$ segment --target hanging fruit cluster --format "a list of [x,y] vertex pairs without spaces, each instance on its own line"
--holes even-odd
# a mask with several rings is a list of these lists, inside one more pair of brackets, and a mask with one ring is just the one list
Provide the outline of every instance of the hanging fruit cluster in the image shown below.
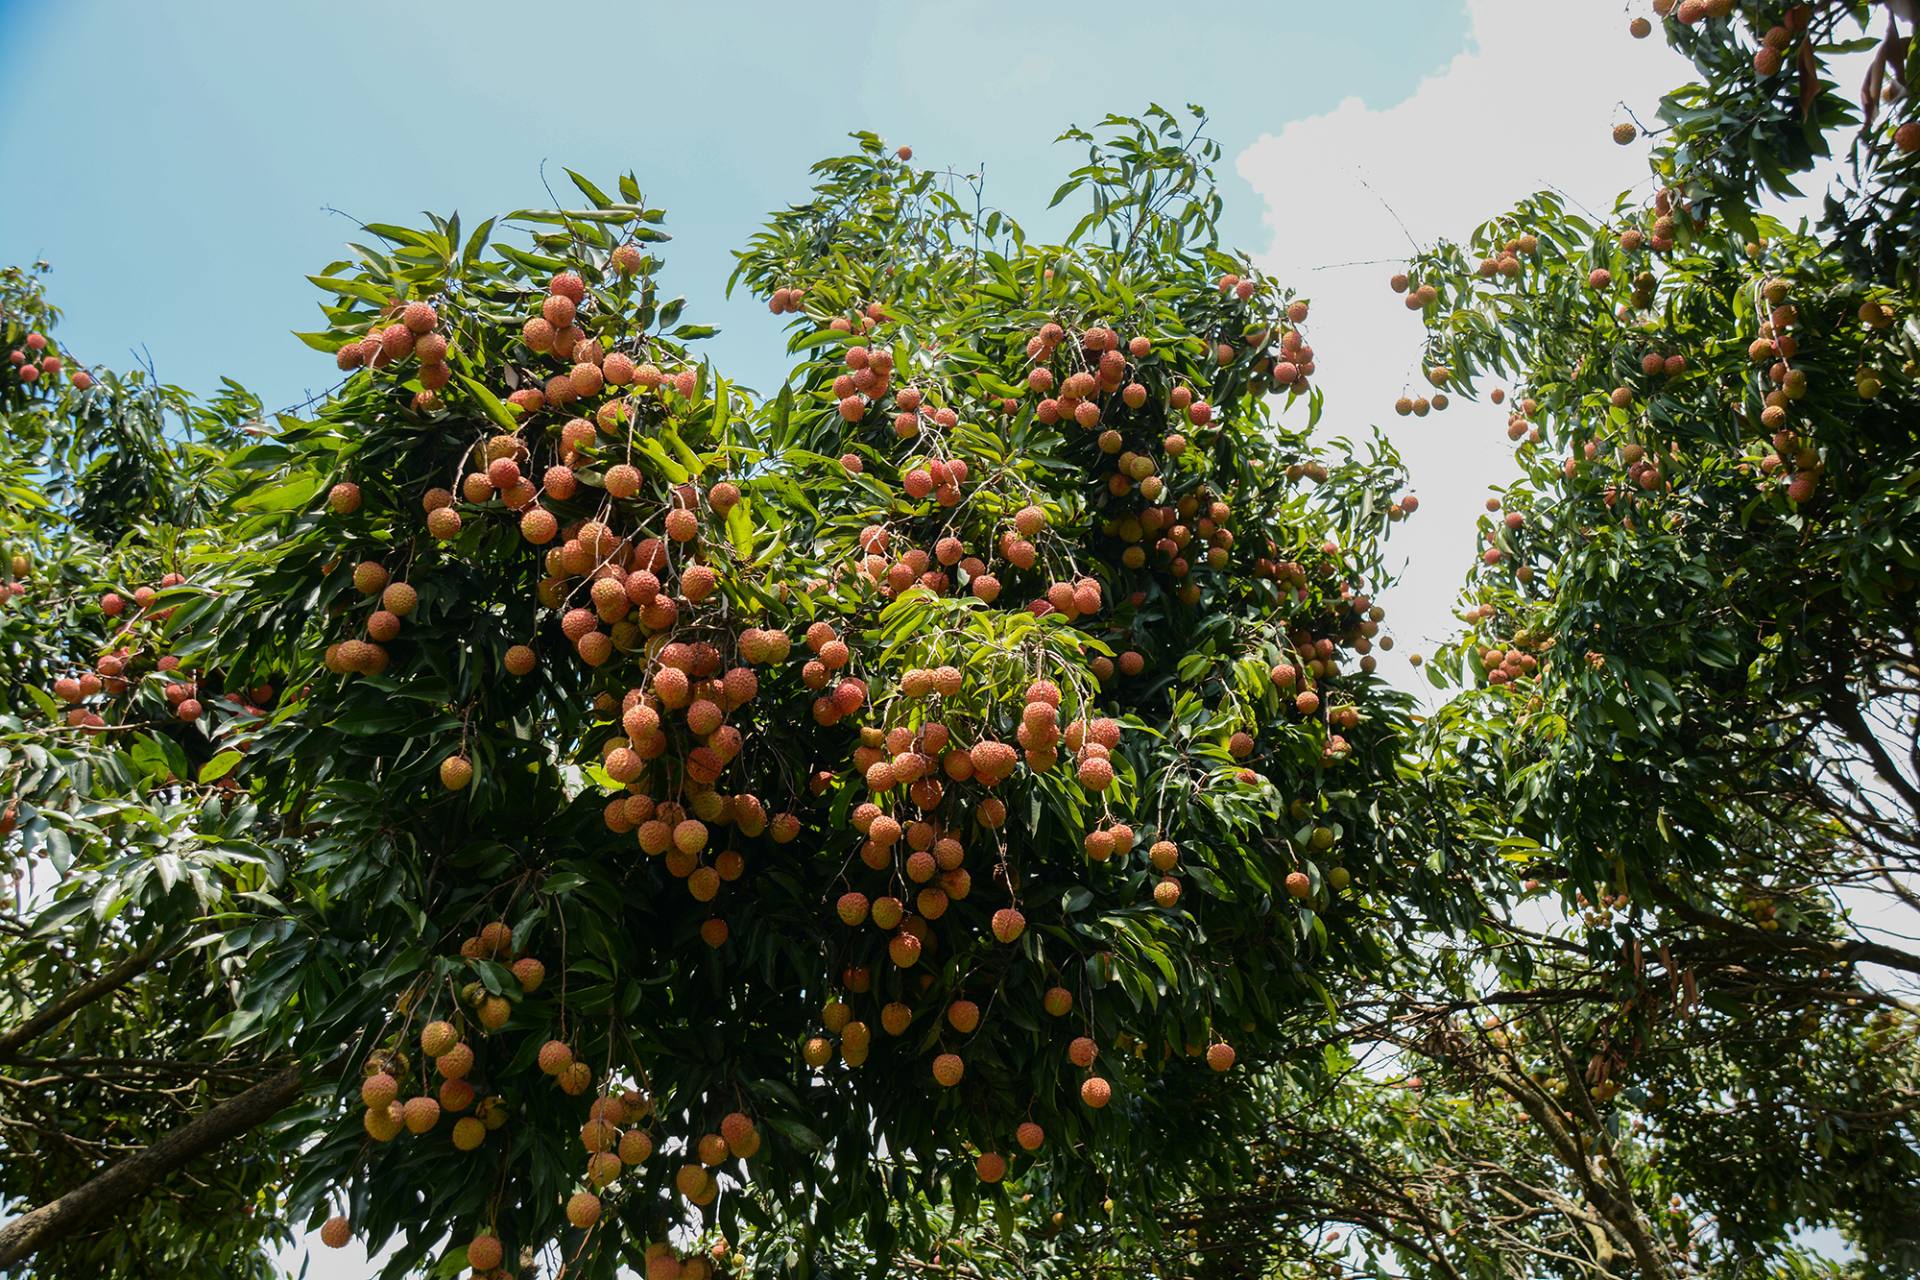
[[[366,1038],[354,1064],[363,1120],[320,1149],[373,1239],[398,1225],[380,1195],[427,1177],[450,1179],[449,1213],[475,1223],[474,1269],[560,1231],[658,1239],[690,1213],[734,1231],[742,1206],[832,1177],[877,1178],[893,1159],[965,1168],[986,1185],[1031,1174],[1051,1214],[1126,1193],[1165,1079],[1197,1072],[1189,1096],[1231,1106],[1235,1060],[1272,1051],[1273,1002],[1310,998],[1302,967],[1336,963],[1365,929],[1350,886],[1384,883],[1393,859],[1365,779],[1391,766],[1405,707],[1374,680],[1380,534],[1416,507],[1390,454],[1330,463],[1268,417],[1267,402],[1318,407],[1305,304],[1211,246],[1095,249],[882,252],[890,218],[926,184],[902,158],[864,149],[828,179],[843,215],[829,228],[814,205],[776,216],[739,273],[785,319],[798,364],[776,398],[750,397],[684,345],[708,333],[656,293],[658,217],[624,178],[617,199],[576,178],[591,211],[522,214],[529,246],[461,239],[456,219],[380,231],[393,247],[329,269],[327,328],[307,341],[334,353],[345,380],[312,423],[282,423],[270,472],[248,495],[266,551],[227,585],[243,665],[313,686],[264,736],[306,786],[360,798],[328,819],[384,849],[404,910],[384,974],[411,974],[340,1010],[339,1034]],[[320,611],[287,610],[290,581],[318,595]],[[649,1274],[708,1265],[656,1250]],[[458,959],[420,949],[432,936],[465,937]]]

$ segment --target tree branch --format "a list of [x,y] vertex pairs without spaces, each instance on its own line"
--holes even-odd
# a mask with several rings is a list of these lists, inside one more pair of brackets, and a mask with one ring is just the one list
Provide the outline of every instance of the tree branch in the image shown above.
[[217,1104],[140,1151],[103,1170],[86,1183],[0,1227],[0,1269],[17,1264],[51,1242],[76,1234],[101,1219],[124,1217],[130,1205],[148,1193],[160,1179],[275,1116],[300,1094],[305,1069],[295,1062],[259,1084]]
[[162,957],[158,945],[150,943],[115,967],[47,1003],[18,1026],[0,1033],[0,1064],[10,1060],[18,1050],[49,1029],[92,1002],[116,991],[156,963]]

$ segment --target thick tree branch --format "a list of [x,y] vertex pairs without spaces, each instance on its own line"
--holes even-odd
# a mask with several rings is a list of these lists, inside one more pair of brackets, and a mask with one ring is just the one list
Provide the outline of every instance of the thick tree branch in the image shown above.
[[1691,906],[1676,897],[1669,897],[1665,903],[1682,917],[1721,936],[1672,944],[1675,955],[1702,953],[1724,957],[1728,944],[1737,944],[1758,952],[1801,956],[1817,962],[1833,964],[1873,963],[1910,973],[1920,974],[1920,956],[1902,949],[1862,939],[1831,940],[1784,933],[1769,933],[1741,925]]
[[109,1167],[85,1183],[48,1204],[29,1211],[0,1228],[0,1269],[17,1264],[47,1245],[82,1231],[100,1220],[124,1217],[130,1205],[148,1193],[159,1180],[275,1116],[300,1094],[305,1070],[296,1062],[261,1083],[215,1105],[147,1147]]

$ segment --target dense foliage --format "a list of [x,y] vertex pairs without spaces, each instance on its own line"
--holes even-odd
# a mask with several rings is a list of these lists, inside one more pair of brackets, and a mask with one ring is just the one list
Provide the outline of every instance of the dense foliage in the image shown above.
[[[143,375],[75,368],[55,354],[58,313],[44,302],[39,272],[10,271],[0,278],[7,346],[24,357],[0,386],[6,409],[0,508],[8,570],[0,627],[10,698],[0,714],[0,771],[6,779],[0,834],[9,838],[8,880],[0,883],[0,1081],[1,1198],[28,1206],[49,1202],[205,1105],[241,1090],[275,1065],[257,1053],[208,1038],[234,1009],[241,961],[222,948],[219,915],[270,875],[253,805],[231,788],[180,786],[194,776],[186,745],[163,733],[99,734],[106,721],[83,707],[111,698],[129,725],[167,716],[164,619],[129,620],[127,611],[151,602],[221,498],[210,482],[251,404],[237,393],[204,405]],[[270,1273],[259,1246],[289,1235],[273,1206],[288,1169],[286,1148],[263,1132],[234,1143],[131,1208],[121,1234],[65,1239],[42,1258],[48,1270],[182,1268],[238,1275]],[[147,650],[142,671],[121,654],[136,644]],[[101,589],[127,599],[117,621]],[[72,668],[80,654],[90,658],[85,676]],[[77,694],[68,710],[55,692]]]
[[[13,902],[0,917],[0,1199],[33,1211],[0,1228],[0,1262],[47,1274],[247,1274],[296,1224],[391,1252],[385,1275],[841,1274],[1503,1277],[1903,1275],[1920,1265],[1920,1069],[1908,952],[1853,920],[1868,891],[1913,908],[1920,806],[1912,172],[1920,142],[1904,41],[1853,38],[1885,8],[1661,1],[1655,16],[1700,74],[1664,102],[1653,191],[1595,219],[1544,193],[1412,261],[1392,283],[1427,320],[1430,393],[1508,403],[1519,478],[1490,503],[1456,641],[1425,667],[1448,698],[1427,718],[1379,676],[1387,534],[1418,506],[1386,441],[1324,439],[1307,302],[1221,246],[1205,122],[1157,109],[1064,138],[1087,153],[1053,198],[1085,209],[1062,243],[1038,244],[968,176],[923,167],[866,134],[742,250],[734,280],[786,320],[791,373],[763,397],[696,354],[709,329],[656,287],[667,223],[632,178],[574,179],[577,207],[372,226],[314,277],[339,385],[313,405],[272,416],[235,384],[211,400],[64,359],[36,271],[5,275],[5,651],[12,681],[0,731]],[[1850,168],[1818,226],[1788,227],[1764,208],[1828,153],[1850,148]],[[1864,112],[1823,76],[1838,52],[1878,48]],[[1803,1228],[1838,1230],[1859,1260],[1821,1257]]]
[[[1668,1167],[1661,1176],[1709,1218],[1723,1265],[1756,1268],[1802,1221],[1841,1223],[1873,1264],[1898,1274],[1919,1261],[1912,1006],[1902,999],[1920,957],[1849,921],[1863,906],[1910,921],[1920,846],[1915,709],[1916,401],[1912,280],[1888,258],[1899,224],[1861,233],[1862,191],[1891,213],[1904,201],[1920,136],[1907,96],[1876,102],[1874,89],[1908,80],[1903,48],[1869,80],[1870,127],[1822,72],[1870,6],[1677,5],[1668,32],[1702,74],[1663,102],[1652,198],[1625,197],[1601,220],[1543,194],[1409,264],[1410,279],[1431,288],[1429,364],[1436,382],[1508,401],[1521,478],[1490,503],[1463,637],[1433,668],[1472,685],[1438,719],[1529,856],[1523,870],[1540,893],[1583,903],[1591,956],[1615,955],[1607,985],[1620,1010],[1582,1035],[1575,1052],[1620,1100],[1609,1122],[1645,1125]],[[1791,228],[1760,210],[1855,128],[1849,178],[1819,227]],[[1717,1031],[1689,1030],[1675,1043],[1662,985],[1684,980]]]
[[[617,199],[577,177],[587,208],[524,212],[463,237],[456,219],[367,229],[380,243],[314,277],[333,300],[311,342],[351,374],[317,412],[228,445],[198,487],[218,492],[221,519],[180,539],[158,593],[106,596],[59,638],[106,654],[49,690],[162,792],[242,796],[269,875],[224,906],[216,953],[244,964],[219,1042],[301,1057],[342,1101],[288,1192],[294,1212],[328,1204],[379,1247],[402,1232],[393,1275],[444,1253],[561,1243],[574,1266],[607,1274],[703,1207],[728,1236],[759,1235],[763,1261],[857,1230],[878,1255],[936,1244],[912,1194],[966,1215],[995,1202],[1003,1233],[1088,1218],[1204,1172],[1253,1106],[1233,1064],[1282,1056],[1281,1016],[1384,964],[1391,920],[1445,917],[1451,886],[1412,861],[1396,788],[1409,704],[1371,675],[1381,613],[1366,597],[1402,478],[1388,450],[1324,461],[1266,406],[1317,412],[1305,307],[1215,246],[1211,143],[1164,112],[1085,136],[1092,211],[1065,244],[1044,246],[867,137],[742,256],[740,279],[793,317],[794,374],[761,404],[687,351],[705,332],[653,289],[661,219],[623,178]],[[63,795],[28,791],[32,822],[51,827]],[[110,832],[82,860],[127,856]]]

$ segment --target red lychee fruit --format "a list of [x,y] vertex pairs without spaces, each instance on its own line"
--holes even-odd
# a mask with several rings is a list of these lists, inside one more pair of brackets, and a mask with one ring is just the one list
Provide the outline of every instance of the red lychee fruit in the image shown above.
[[595,1225],[599,1219],[601,1211],[601,1203],[598,1197],[588,1191],[576,1192],[567,1202],[566,1212],[569,1222],[577,1229],[586,1230]]
[[992,917],[991,926],[994,937],[1004,944],[1010,944],[1017,940],[1025,930],[1026,922],[1024,915],[1016,908],[1009,907],[997,910]]
[[397,1098],[398,1086],[394,1077],[386,1072],[378,1072],[365,1078],[362,1084],[360,1094],[363,1104],[371,1110],[383,1109]]
[[414,1134],[421,1134],[433,1129],[440,1117],[441,1109],[437,1099],[422,1095],[410,1099],[404,1104],[402,1120],[407,1129]]
[[491,1234],[482,1234],[474,1238],[469,1244],[466,1251],[467,1263],[475,1272],[488,1272],[500,1267],[504,1258],[504,1252],[500,1241]]
[[435,329],[438,323],[437,313],[431,305],[424,302],[416,301],[407,305],[402,311],[401,322],[407,330],[416,335],[424,335]]

